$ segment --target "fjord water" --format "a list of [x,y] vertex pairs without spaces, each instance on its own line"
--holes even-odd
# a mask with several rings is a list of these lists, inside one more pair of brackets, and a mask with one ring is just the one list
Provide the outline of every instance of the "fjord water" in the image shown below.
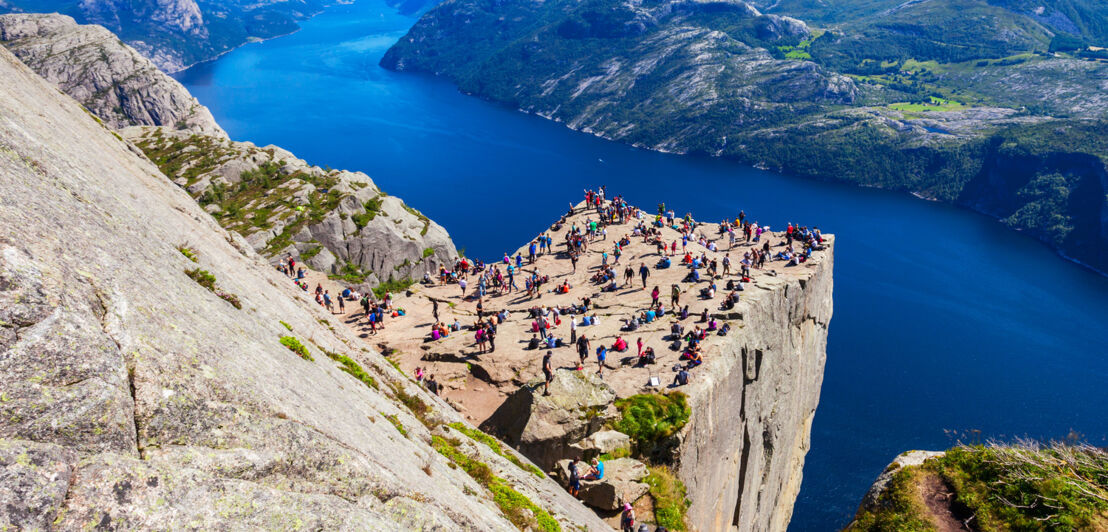
[[449,83],[421,75],[392,73],[376,66],[384,52],[416,19],[398,14],[379,0],[360,0],[356,4],[336,7],[303,24],[303,30],[290,36],[247,46],[179,76],[234,139],[281,146],[314,164],[364,171],[385,191],[403,198],[446,227],[469,256],[496,259],[540,232],[587,188],[602,184],[648,210],[660,202],[710,222],[745,211],[757,221],[779,227],[790,221],[819,227],[837,235],[834,308],[822,394],[791,530],[834,530],[847,523],[872,480],[895,455],[909,449],[946,449],[958,439],[1063,438],[1073,429],[1098,446],[1108,443],[1108,280],[1060,258],[1035,241],[1012,232],[984,216],[900,194],[791,178],[722,161],[650,153],[570,131],[557,124],[460,94]]

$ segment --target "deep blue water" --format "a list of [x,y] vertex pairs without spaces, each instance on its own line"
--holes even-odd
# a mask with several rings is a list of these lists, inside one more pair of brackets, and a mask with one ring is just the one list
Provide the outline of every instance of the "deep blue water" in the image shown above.
[[831,325],[826,372],[802,489],[790,530],[834,530],[848,522],[865,490],[890,459],[903,450],[948,448],[954,441],[947,431],[969,434],[966,439],[1030,437],[1061,438],[1074,429],[1094,444],[1108,445],[1108,280],[1065,261],[1035,241],[1002,228],[997,222],[970,212],[893,193],[788,177],[714,160],[649,153],[570,131],[559,125],[460,94],[450,84],[424,76],[387,72],[376,65],[386,49],[415,21],[388,8],[381,0],[359,0],[358,4],[333,8],[308,22],[298,34],[245,47],[179,76],[235,139],[282,146],[314,164],[365,171],[388,193],[400,196],[445,226],[469,255],[495,259],[538,233],[587,187],[602,185],[651,210],[660,201],[704,220],[717,220],[743,209],[760,222],[781,226],[790,221],[816,225],[836,235],[835,312]]

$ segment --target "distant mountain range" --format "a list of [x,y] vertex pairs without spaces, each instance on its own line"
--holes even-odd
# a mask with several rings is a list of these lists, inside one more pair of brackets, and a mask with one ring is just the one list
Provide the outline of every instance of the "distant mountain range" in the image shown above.
[[453,80],[463,91],[565,123],[568,127],[653,150],[721,156],[801,175],[901,190],[978,209],[1038,238],[1078,261],[1108,272],[1108,76],[1108,6],[1088,0],[942,0],[809,2],[800,0],[647,0],[630,4],[613,0],[546,0],[542,1],[448,0],[428,12],[381,60],[385,68],[433,73]]
[[319,13],[327,6],[345,2],[345,0],[44,0],[0,0],[0,12],[60,13],[71,16],[80,23],[102,25],[150,59],[162,70],[172,73],[197,63],[213,59],[247,42],[275,37],[297,31],[297,22]]

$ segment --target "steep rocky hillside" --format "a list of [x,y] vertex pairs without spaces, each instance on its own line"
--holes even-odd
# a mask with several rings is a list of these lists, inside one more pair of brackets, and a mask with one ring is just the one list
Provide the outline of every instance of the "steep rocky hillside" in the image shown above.
[[413,529],[482,530],[606,528],[556,484],[505,458],[443,422],[462,422],[452,410],[402,375],[342,327],[331,326],[326,315],[238,237],[226,231],[154,165],[4,50],[0,50],[0,193],[0,364],[0,528],[209,529]]
[[113,128],[135,125],[164,126],[220,136],[226,136],[212,116],[181,84],[159,71],[153,63],[123,43],[114,35],[102,27],[93,25],[79,25],[70,17],[53,14],[0,14],[0,42],[40,75],[60,88]]
[[808,27],[796,19],[761,14],[745,3],[669,1],[640,5],[606,0],[497,3],[480,0],[453,0],[432,10],[382,58],[386,68],[442,74],[454,80],[462,89],[563,122],[573,128],[658,149],[681,152],[688,151],[687,139],[705,136],[717,138],[725,124],[754,125],[779,122],[783,116],[804,115],[822,106],[852,103],[857,92],[852,80],[824,70],[814,63],[778,60],[765,50],[767,46],[794,45],[811,36]]
[[319,13],[325,7],[342,1],[314,0],[19,0],[7,0],[8,8],[0,6],[0,10],[39,13],[57,12],[71,16],[83,23],[102,25],[149,58],[162,70],[172,73],[202,61],[210,60],[245,43],[292,33],[298,29],[297,22]]
[[191,195],[225,227],[242,235],[255,251],[276,260],[290,254],[317,270],[339,277],[348,284],[376,286],[387,281],[394,288],[422,278],[424,273],[436,273],[440,264],[451,265],[458,253],[445,229],[396,197],[385,195],[366,174],[318,168],[275,146],[258,147],[250,143],[234,142],[222,138],[156,128],[127,128],[121,133],[136,144],[162,171]]

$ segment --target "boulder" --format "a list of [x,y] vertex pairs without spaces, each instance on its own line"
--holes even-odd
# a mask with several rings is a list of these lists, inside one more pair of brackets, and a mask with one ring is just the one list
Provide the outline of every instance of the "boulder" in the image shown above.
[[65,93],[78,101],[107,125],[114,128],[136,125],[164,126],[226,139],[226,134],[215,121],[208,109],[200,104],[181,84],[158,69],[151,61],[123,43],[107,29],[96,25],[78,25],[72,17],[56,14],[28,14],[0,15],[0,42],[25,63]]
[[629,436],[620,432],[611,430],[603,430],[590,435],[578,442],[571,445],[571,448],[578,450],[581,452],[580,458],[590,458],[593,456],[607,453],[611,453],[618,449],[631,449],[631,441]]
[[[627,458],[604,461],[605,473],[604,479],[593,481],[582,481],[579,497],[586,505],[603,510],[618,510],[624,502],[633,503],[648,492],[649,486],[641,481],[649,474],[646,465],[636,460]],[[584,467],[579,466],[581,471]]]
[[545,469],[552,468],[559,459],[577,457],[578,453],[571,445],[600,430],[616,413],[613,405],[615,394],[614,390],[594,373],[558,368],[549,389],[550,395],[544,397],[541,378],[531,381],[512,394],[485,423],[486,431],[499,431],[508,442],[516,445],[520,451]]

